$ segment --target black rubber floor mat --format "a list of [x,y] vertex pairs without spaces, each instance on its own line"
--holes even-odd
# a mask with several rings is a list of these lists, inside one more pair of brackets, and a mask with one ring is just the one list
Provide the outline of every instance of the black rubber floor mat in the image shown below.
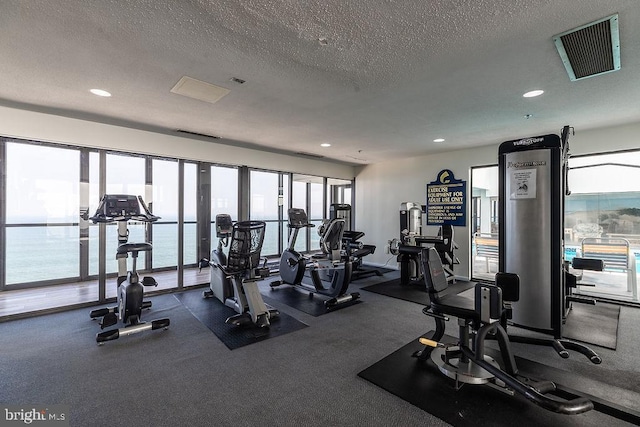
[[[466,384],[456,392],[455,381],[441,373],[432,361],[422,362],[411,355],[424,347],[416,339],[358,374],[361,377],[433,415],[455,426],[511,426],[515,425],[538,426],[605,426],[629,425],[619,419],[598,411],[592,411],[577,415],[561,415],[543,409],[519,395],[511,396],[487,386]],[[578,375],[520,358],[515,359],[522,374],[550,380],[565,376],[574,376],[573,381],[579,383],[580,379]],[[635,410],[623,408],[631,423],[638,423],[638,414]],[[603,385],[603,388],[617,387],[619,393],[636,394],[629,390],[620,390],[616,385]],[[446,336],[443,340],[451,342],[452,337]],[[593,384],[583,384],[591,390]],[[633,401],[636,396],[629,396],[629,401]],[[584,377],[585,382],[593,381]],[[617,405],[609,402],[611,407]],[[577,389],[574,384],[572,390]]]
[[216,298],[203,298],[201,289],[174,294],[176,298],[202,323],[206,326],[231,350],[271,338],[293,332],[309,326],[282,312],[278,317],[272,320],[269,328],[262,328],[252,325],[244,326],[226,325],[225,320],[236,313],[233,309],[224,305]]
[[262,281],[259,285],[260,291],[266,303],[274,303],[270,301],[276,301],[315,317],[316,317],[362,302],[358,299],[342,304],[329,309],[325,306],[325,302],[329,297],[317,293],[311,294],[308,290],[301,289],[288,285],[283,285],[273,288],[269,287],[269,281]]
[[[417,283],[412,283],[408,285],[401,285],[399,277],[395,279],[367,286],[360,288],[363,290],[391,297],[420,304],[425,306],[430,304],[430,300],[426,289],[426,285],[421,285]],[[473,287],[476,283],[472,282],[458,280],[456,283],[449,285],[447,293],[460,293]]]

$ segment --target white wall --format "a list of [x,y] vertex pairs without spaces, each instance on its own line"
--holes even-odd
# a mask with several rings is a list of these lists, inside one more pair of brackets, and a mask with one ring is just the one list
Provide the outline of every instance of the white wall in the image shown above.
[[[384,249],[388,240],[399,237],[399,207],[403,201],[413,201],[426,204],[426,184],[435,180],[438,172],[444,169],[449,169],[454,173],[455,178],[467,181],[467,208],[470,209],[471,198],[470,177],[470,167],[474,165],[497,164],[497,145],[411,158],[403,160],[380,163],[364,167],[356,176],[356,222],[358,230],[365,232],[364,242],[378,246],[376,252],[368,257],[368,262],[378,264],[386,264],[394,269],[398,265],[391,254],[386,254]],[[454,239],[460,247],[457,254],[461,264],[456,267],[456,276],[468,277],[469,250],[469,227],[455,227]],[[435,235],[439,228],[434,226],[423,227],[423,235]],[[467,217],[467,225],[470,221],[469,211]]]
[[232,165],[245,166],[351,180],[354,176],[354,167],[322,160],[309,159],[216,143],[169,135],[124,127],[0,106],[0,135],[4,136],[73,145],[155,155],[173,158],[204,161]]
[[[457,178],[467,180],[467,227],[455,227],[455,240],[461,248],[456,252],[461,264],[456,267],[456,276],[468,278],[470,269],[470,246],[469,229],[471,201],[470,167],[497,164],[498,160],[498,147],[502,140],[494,144],[483,147],[422,156],[370,165],[361,168],[356,175],[356,220],[357,229],[366,233],[365,243],[377,245],[376,253],[368,257],[368,262],[396,267],[395,257],[384,252],[388,240],[399,237],[399,205],[405,201],[414,201],[426,204],[426,184],[436,179],[437,173],[443,169],[451,169]],[[583,131],[576,129],[576,134],[569,139],[571,154],[578,155],[640,148],[640,122],[635,124]],[[437,233],[437,227],[426,227],[422,233],[428,235]],[[535,135],[515,135],[513,138],[533,136]]]

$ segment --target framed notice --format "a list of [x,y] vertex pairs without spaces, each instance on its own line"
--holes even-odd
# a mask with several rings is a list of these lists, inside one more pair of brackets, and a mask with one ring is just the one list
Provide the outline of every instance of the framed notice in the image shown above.
[[436,180],[427,184],[427,225],[441,225],[446,224],[454,226],[466,226],[466,181],[455,179],[453,172],[446,168],[438,173]]
[[511,188],[510,197],[512,199],[532,199],[536,198],[536,169],[511,169],[509,178],[510,180],[510,190]]

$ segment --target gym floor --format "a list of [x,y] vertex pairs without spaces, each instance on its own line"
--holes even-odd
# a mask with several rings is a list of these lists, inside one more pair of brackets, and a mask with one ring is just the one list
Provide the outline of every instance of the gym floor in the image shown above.
[[[276,308],[309,326],[293,332],[233,350],[228,348],[171,294],[153,297],[154,307],[144,314],[146,320],[169,316],[172,326],[166,331],[153,331],[127,337],[99,346],[95,344],[96,323],[89,320],[86,308],[1,323],[0,345],[4,354],[0,369],[3,385],[0,389],[0,401],[10,404],[67,404],[72,425],[195,425],[248,426],[269,424],[314,426],[343,425],[417,426],[450,424],[359,377],[359,373],[434,328],[433,319],[423,315],[421,305],[362,290],[362,303],[317,317],[311,316],[280,303]],[[564,360],[548,348],[514,344],[514,352],[519,356],[558,368],[579,378],[600,378],[611,372],[622,374],[630,387],[640,390],[640,374],[637,368],[640,358],[640,309],[621,307],[617,350],[595,348],[604,360],[603,365],[592,365],[577,353]],[[350,291],[398,276],[398,271],[379,277],[370,277],[353,283]],[[454,321],[447,324],[447,333],[455,336],[457,328]],[[628,425],[616,419],[607,419],[607,426]],[[459,420],[452,420],[452,425],[465,425]]]

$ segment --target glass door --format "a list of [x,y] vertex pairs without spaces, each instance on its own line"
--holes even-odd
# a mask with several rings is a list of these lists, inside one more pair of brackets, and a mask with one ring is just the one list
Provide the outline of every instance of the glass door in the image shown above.
[[498,229],[497,208],[498,186],[498,165],[475,167],[471,169],[472,200],[471,247],[471,280],[486,280],[493,281],[498,268]]

